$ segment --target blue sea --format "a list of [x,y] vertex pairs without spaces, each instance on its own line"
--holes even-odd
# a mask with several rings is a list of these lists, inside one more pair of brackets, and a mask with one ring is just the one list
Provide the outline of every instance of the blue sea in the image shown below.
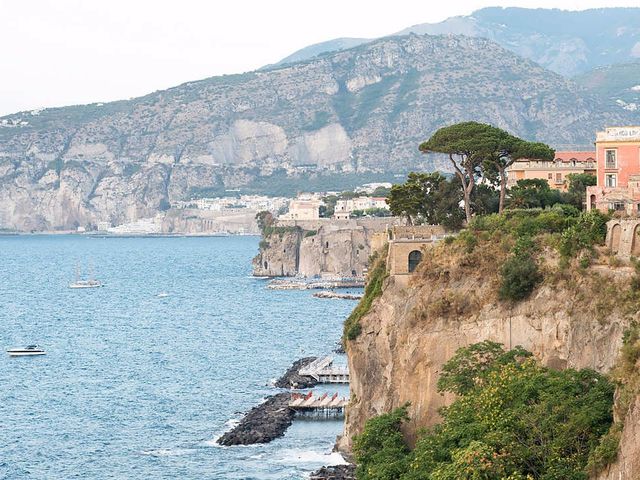
[[[218,447],[214,440],[267,395],[278,392],[268,384],[301,356],[330,354],[339,338],[343,320],[355,305],[353,301],[312,298],[310,291],[267,291],[265,281],[251,277],[251,259],[258,250],[258,237],[177,238],[99,238],[64,236],[0,236],[0,347],[4,349],[35,343],[46,348],[47,356],[14,358],[0,354],[0,479],[302,479],[319,466],[340,462],[340,456],[330,451],[343,423],[336,420],[296,420],[285,436],[266,445],[242,447]],[[74,279],[76,264],[92,269],[105,288],[82,290],[68,289],[68,283]]]

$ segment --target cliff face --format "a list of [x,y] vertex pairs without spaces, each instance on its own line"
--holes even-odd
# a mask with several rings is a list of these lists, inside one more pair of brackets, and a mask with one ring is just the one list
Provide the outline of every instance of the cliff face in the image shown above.
[[292,229],[281,233],[273,233],[264,237],[260,243],[260,250],[257,256],[253,260],[253,275],[258,276],[296,276],[298,272],[300,249],[300,244],[305,232],[300,229]]
[[361,431],[368,418],[410,402],[409,413],[411,419],[406,432],[410,441],[414,441],[417,429],[439,422],[438,409],[452,401],[454,397],[438,394],[436,385],[441,367],[460,347],[485,340],[500,342],[508,348],[520,345],[529,350],[546,365],[555,368],[593,368],[604,373],[611,368],[618,357],[624,331],[632,319],[611,299],[597,294],[606,285],[616,285],[620,282],[628,282],[629,269],[594,268],[587,274],[581,275],[568,272],[545,280],[528,300],[513,305],[498,301],[495,268],[504,257],[487,251],[464,254],[447,252],[448,246],[441,244],[426,252],[420,266],[407,289],[398,285],[392,276],[387,279],[384,291],[361,321],[362,333],[347,344],[351,381],[352,400],[348,410],[342,447],[349,450],[351,437]]
[[592,141],[594,131],[608,124],[628,124],[627,111],[616,112],[569,81],[482,38],[413,35],[387,38],[301,63],[251,73],[210,78],[132,100],[18,113],[0,118],[0,227],[33,230],[75,227],[102,221],[118,224],[154,215],[163,203],[186,199],[195,193],[217,194],[237,187],[265,191],[282,184],[283,178],[293,177],[302,182],[315,175],[351,172],[405,172],[411,169],[431,170],[441,166],[437,158],[420,155],[416,146],[442,125],[467,120],[489,122],[521,136],[554,144],[586,144]]
[[288,222],[278,222],[272,232],[262,238],[259,254],[253,259],[253,274],[257,276],[299,276],[308,278],[317,277],[362,277],[366,268],[374,235],[385,230],[387,226],[402,222],[395,218],[380,218],[382,219],[338,220],[322,219],[318,221]]
[[594,480],[634,480],[640,477],[640,396],[636,397],[624,419],[624,427],[620,443],[617,460],[602,471]]

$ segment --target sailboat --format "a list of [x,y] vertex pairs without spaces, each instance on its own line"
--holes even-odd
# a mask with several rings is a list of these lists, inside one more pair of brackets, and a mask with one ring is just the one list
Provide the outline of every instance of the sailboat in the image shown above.
[[80,273],[80,269],[79,265],[76,265],[76,277],[75,281],[69,284],[69,288],[77,289],[96,288],[102,287],[105,285],[98,280],[92,278],[90,274],[88,279],[82,279]]

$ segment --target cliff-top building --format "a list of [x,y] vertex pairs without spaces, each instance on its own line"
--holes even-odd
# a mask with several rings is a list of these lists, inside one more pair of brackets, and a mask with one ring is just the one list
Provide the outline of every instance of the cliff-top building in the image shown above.
[[602,211],[612,210],[625,212],[629,215],[638,215],[640,211],[640,126],[630,126],[626,127],[612,127],[596,134],[597,186],[587,187],[587,209],[597,208]]
[[542,179],[546,180],[551,188],[565,191],[568,187],[567,175],[572,174],[583,173],[596,174],[596,152],[592,151],[557,151],[554,160],[550,161],[524,159],[514,162],[507,170],[507,186],[510,188],[516,185],[517,181],[525,179]]

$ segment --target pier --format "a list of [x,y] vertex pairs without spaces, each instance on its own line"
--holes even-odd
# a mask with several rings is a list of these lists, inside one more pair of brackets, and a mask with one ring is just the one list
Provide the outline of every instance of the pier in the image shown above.
[[331,397],[327,392],[318,397],[314,397],[314,392],[310,392],[306,394],[298,393],[292,393],[288,406],[292,410],[297,413],[310,415],[327,416],[325,417],[333,416],[337,417],[342,416],[348,403],[348,399],[344,397],[341,398],[337,392]]
[[313,378],[317,383],[349,383],[349,374],[348,367],[344,366],[337,366],[333,365],[333,357],[329,356],[319,358],[299,370],[299,375]]

